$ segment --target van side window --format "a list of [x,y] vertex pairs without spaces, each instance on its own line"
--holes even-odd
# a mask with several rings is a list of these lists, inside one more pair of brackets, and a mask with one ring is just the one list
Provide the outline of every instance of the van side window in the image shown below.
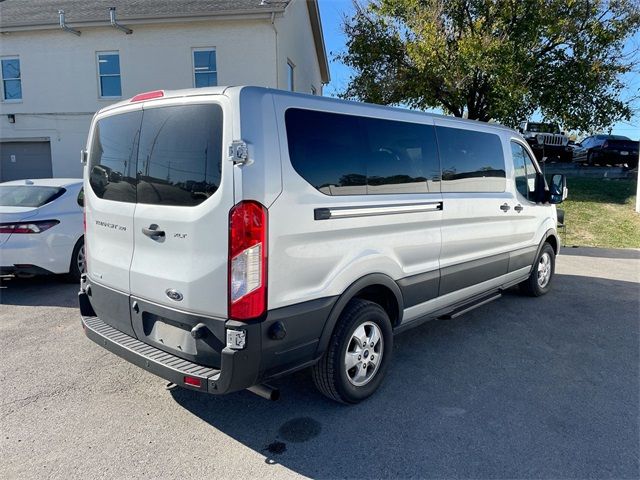
[[442,192],[504,192],[506,185],[505,164],[501,140],[496,134],[456,128],[442,127],[436,127],[436,132],[442,169]]
[[298,109],[288,109],[285,114],[285,119],[291,163],[297,173],[318,190],[329,195],[341,195],[366,194],[366,175],[364,149],[364,138],[359,127],[358,117],[354,116]]
[[144,111],[138,158],[138,180],[137,199],[138,203],[184,206],[196,206],[214,194],[220,185],[221,173],[222,138],[222,110],[220,105],[208,105],[191,105],[151,108]]
[[285,116],[290,158],[293,167],[304,179],[321,192],[330,195],[417,193],[439,191],[439,168],[435,138],[432,126],[419,124],[291,108],[286,111]]
[[520,144],[515,142],[511,142],[511,148],[514,165],[515,175],[515,180],[516,188],[522,196],[533,201],[533,194],[535,190],[536,174],[537,173],[530,156],[524,147]]
[[439,181],[439,165],[434,131],[432,126],[419,124],[370,118],[361,118],[363,130],[367,134],[368,152],[366,165],[367,171],[367,194],[404,193],[423,193],[440,191],[439,183],[433,183]]
[[132,203],[136,203],[136,165],[140,125],[142,118],[142,111],[138,111],[103,118],[95,126],[89,161],[89,183],[97,196],[104,199]]

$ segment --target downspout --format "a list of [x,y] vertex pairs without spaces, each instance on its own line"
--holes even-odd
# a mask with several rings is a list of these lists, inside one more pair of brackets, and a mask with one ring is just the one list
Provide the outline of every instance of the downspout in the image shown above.
[[65,13],[62,9],[58,11],[59,17],[59,24],[61,29],[67,32],[72,33],[77,36],[81,36],[81,32],[75,29],[71,28],[66,25],[65,18]]
[[127,34],[132,34],[133,31],[123,25],[119,24],[116,20],[116,7],[109,7],[110,18],[110,22],[111,26],[124,32]]
[[279,81],[279,61],[278,38],[278,32],[275,26],[275,11],[271,11],[271,24],[275,34],[275,44],[276,66],[276,88],[278,89],[280,88]]

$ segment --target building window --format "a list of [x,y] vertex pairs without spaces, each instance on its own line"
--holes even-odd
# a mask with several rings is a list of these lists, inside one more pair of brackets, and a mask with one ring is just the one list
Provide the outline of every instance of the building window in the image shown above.
[[290,91],[294,91],[295,84],[294,83],[294,72],[295,66],[289,59],[287,62],[287,68],[288,90]]
[[311,94],[313,95],[317,95],[317,91],[315,87],[316,86],[311,86]]
[[18,101],[22,99],[20,61],[18,57],[3,57],[1,60],[1,67],[3,98],[4,101]]
[[98,52],[97,55],[99,82],[99,94],[101,98],[117,98],[122,96],[120,67],[119,56],[119,52],[115,51],[116,52]]
[[196,88],[213,86],[217,86],[217,75],[216,54],[216,50],[212,48],[205,48],[201,49],[194,49],[193,52],[194,78],[194,85]]

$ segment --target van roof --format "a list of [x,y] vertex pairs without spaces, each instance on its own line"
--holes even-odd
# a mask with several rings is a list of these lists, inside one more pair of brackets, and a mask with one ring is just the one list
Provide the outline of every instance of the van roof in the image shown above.
[[[425,115],[436,118],[441,118],[471,125],[478,125],[479,123],[485,126],[493,127],[514,132],[514,130],[501,124],[492,122],[485,122],[460,118],[452,116],[416,110],[400,107],[380,105],[363,102],[358,102],[330,97],[319,96],[265,87],[249,86],[218,86],[214,87],[195,88],[175,90],[163,90],[163,96],[156,99],[163,99],[185,97],[215,95],[239,96],[241,92],[245,92],[250,91],[254,94],[301,97],[311,98],[333,104],[352,105],[356,104],[369,106],[378,110],[383,110],[413,114],[418,115]],[[133,97],[102,108],[99,112],[104,112],[131,104]],[[153,100],[146,100],[152,103]]]

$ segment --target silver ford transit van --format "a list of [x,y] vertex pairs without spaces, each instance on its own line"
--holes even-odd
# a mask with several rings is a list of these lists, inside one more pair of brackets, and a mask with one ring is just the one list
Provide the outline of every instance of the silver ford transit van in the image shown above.
[[498,298],[503,290],[519,284],[524,293],[539,297],[551,289],[558,246],[556,207],[566,196],[565,177],[555,175],[548,185],[527,142],[516,132],[498,125],[255,87],[219,87],[188,90],[150,92],[102,109],[93,119],[84,155],[84,176],[87,274],[83,277],[79,297],[83,328],[90,339],[119,356],[182,387],[218,395],[247,388],[272,399],[278,392],[266,382],[308,366],[321,393],[340,402],[356,403],[370,396],[380,385],[391,362],[394,334],[430,319],[451,318]]

